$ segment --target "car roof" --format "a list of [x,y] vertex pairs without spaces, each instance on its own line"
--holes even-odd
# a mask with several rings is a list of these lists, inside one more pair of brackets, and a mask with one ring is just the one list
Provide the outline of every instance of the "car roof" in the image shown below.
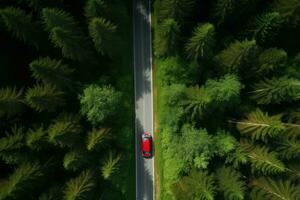
[[143,141],[143,151],[150,151],[151,149],[151,142],[149,138],[145,138]]

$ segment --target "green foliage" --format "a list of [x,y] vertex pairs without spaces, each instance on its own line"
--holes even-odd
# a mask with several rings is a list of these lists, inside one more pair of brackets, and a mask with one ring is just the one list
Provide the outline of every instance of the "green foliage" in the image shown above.
[[43,126],[41,126],[33,129],[29,129],[26,136],[26,145],[30,148],[34,150],[40,151],[42,148],[46,146],[46,142],[47,140],[46,135],[47,133]]
[[154,38],[154,43],[155,55],[163,57],[163,56],[167,56],[174,55],[178,46],[178,44],[180,28],[177,22],[173,19],[169,18],[170,19],[165,19],[158,28],[158,29]]
[[300,141],[298,140],[292,140],[284,139],[280,144],[280,145],[277,149],[281,156],[286,159],[290,159],[299,157],[300,153]]
[[297,79],[291,78],[284,76],[283,77],[277,78],[268,79],[260,82],[254,85],[254,91],[251,92],[251,98],[253,99],[259,104],[265,105],[266,104],[278,104],[282,102],[289,102],[293,101],[298,100],[300,99],[300,81]]
[[31,15],[27,15],[24,11],[18,8],[11,7],[7,7],[7,8],[0,9],[0,15],[2,19],[3,22],[8,30],[9,31],[18,39],[22,41],[27,44],[32,45],[36,47],[39,47],[40,37],[41,33],[37,23],[36,23],[32,21],[32,17]]
[[245,164],[248,163],[249,159],[248,154],[249,156],[249,152],[254,148],[250,144],[244,141],[241,141],[237,148],[236,148],[234,152],[228,154],[228,155],[226,158],[225,164],[226,163],[230,163],[235,168],[239,168],[240,166]]
[[281,121],[281,115],[269,116],[268,113],[263,113],[260,109],[256,109],[258,110],[252,112],[247,115],[247,119],[241,121],[237,121],[235,122],[238,130],[243,134],[248,135],[250,136],[252,140],[259,140],[266,141],[271,138],[275,138],[277,136],[281,134],[285,131],[285,127],[283,123]]
[[49,84],[37,84],[34,88],[30,88],[26,91],[25,100],[28,105],[32,108],[39,112],[46,111],[52,112],[56,110],[58,106],[62,106],[65,104],[65,100],[63,98],[64,93],[60,91],[53,86]]
[[220,131],[218,131],[217,135],[213,137],[214,142],[213,143],[215,147],[215,151],[217,155],[222,156],[224,156],[231,152],[237,147],[237,143],[236,139],[227,132],[222,130]]
[[160,3],[159,11],[158,15],[158,19],[159,21],[163,21],[165,19],[169,19],[169,18],[173,19],[179,23],[183,23],[184,21],[189,15],[192,10],[193,6],[194,6],[195,2],[194,0],[162,0]]
[[95,47],[98,52],[112,56],[113,54],[114,48],[116,44],[116,38],[115,33],[117,28],[118,27],[110,22],[110,21],[103,18],[94,18],[90,21],[89,26],[89,33],[94,43]]
[[85,170],[87,171],[84,171],[77,177],[70,180],[66,183],[66,187],[64,191],[64,195],[63,200],[75,200],[88,199],[91,191],[95,186],[94,175],[91,171]]
[[193,199],[202,200],[214,200],[214,197],[216,193],[215,185],[213,176],[208,174],[208,172],[204,171],[198,171],[194,169],[190,171],[189,175],[184,177],[179,181],[172,185],[171,190],[176,200],[183,200],[181,199],[190,200],[195,200]]
[[258,44],[264,44],[269,41],[272,41],[277,34],[281,25],[281,18],[279,13],[277,12],[269,12],[271,13],[266,13],[259,16],[255,18],[254,22],[250,25],[251,29],[248,31],[251,33],[252,37],[252,39],[256,40]]
[[197,70],[195,65],[185,63],[179,56],[174,56],[176,57],[169,57],[165,59],[160,62],[160,67],[158,68],[160,79],[160,83],[161,85],[180,84],[189,84],[194,82],[193,80],[196,74]]
[[292,26],[299,26],[300,20],[300,16],[299,12],[300,6],[300,1],[298,0],[276,0],[275,3],[275,10],[279,12],[283,19],[285,23],[286,23]]
[[257,146],[248,154],[249,159],[250,158],[252,170],[253,172],[257,172],[261,173],[265,175],[272,174],[276,174],[284,172],[286,170],[284,165],[277,157],[277,153],[273,152],[270,152],[268,148],[265,146],[261,147]]
[[103,15],[103,11],[108,8],[107,7],[104,2],[103,0],[88,0],[85,5],[84,10],[84,14],[86,18],[90,20],[95,17],[99,17]]
[[118,172],[119,168],[119,164],[121,157],[120,155],[114,156],[113,155],[111,151],[108,156],[104,162],[102,167],[101,168],[102,175],[104,179],[110,179],[114,174]]
[[241,174],[233,169],[229,167],[223,167],[217,170],[217,177],[219,185],[219,189],[223,192],[224,196],[224,199],[229,200],[243,200],[245,195],[246,185],[241,179]]
[[22,90],[17,91],[17,89],[15,88],[7,87],[5,88],[1,88],[0,91],[0,117],[5,116],[3,115],[11,116],[15,115],[19,113],[23,110],[23,103],[21,98],[23,93]]
[[281,68],[286,64],[287,58],[287,54],[284,50],[275,48],[265,49],[259,56],[258,59],[258,67],[257,71],[260,75],[265,76],[270,73],[278,71]]
[[104,128],[96,129],[94,128],[93,130],[89,132],[87,138],[86,143],[86,147],[88,151],[92,151],[96,149],[108,138],[110,134],[110,129],[108,128]]
[[82,128],[79,122],[81,120],[76,115],[70,114],[65,114],[65,113],[58,116],[49,127],[48,130],[48,136],[49,142],[55,145],[59,145],[60,147],[71,146],[75,145],[75,144],[79,138],[78,138]]
[[252,181],[252,184],[254,187],[251,192],[251,198],[257,200],[263,200],[267,199],[278,200],[299,200],[299,187],[295,186],[291,181],[275,180],[274,180],[270,178],[259,178]]
[[71,73],[75,70],[69,68],[67,65],[63,64],[61,60],[50,59],[49,57],[44,57],[46,58],[41,58],[30,63],[30,70],[32,71],[32,75],[36,80],[51,84],[58,87],[63,87],[70,86],[71,82],[70,77]]
[[62,28],[67,30],[71,30],[72,29],[76,26],[75,22],[72,16],[68,13],[63,10],[55,8],[44,8],[42,11],[42,18],[44,22],[46,30],[50,32],[53,28]]
[[195,59],[202,58],[210,58],[213,54],[214,49],[215,45],[215,29],[213,25],[209,23],[203,23],[205,24],[200,24],[195,28],[193,32],[193,36],[190,38],[185,47],[188,55],[188,57]]
[[65,154],[63,161],[63,165],[66,170],[70,170],[75,171],[79,170],[86,164],[88,160],[86,152],[77,148],[77,149],[69,151],[69,152]]
[[113,88],[110,86],[105,86],[101,87],[96,85],[91,85],[84,89],[83,94],[79,97],[81,106],[81,114],[87,117],[88,120],[95,125],[101,123],[111,117],[115,115],[120,105],[121,101],[121,93],[117,91]]
[[42,178],[43,175],[41,167],[38,163],[25,163],[20,165],[15,169],[14,173],[10,175],[6,183],[2,187],[0,191],[0,199],[6,199],[9,197],[16,199],[21,196],[17,195],[21,192],[29,192],[28,188],[31,188],[32,184],[38,180]]
[[250,41],[246,40],[241,42],[240,41],[236,41],[230,44],[227,48],[222,51],[216,56],[216,60],[219,65],[221,66],[223,71],[227,73],[233,73],[242,72],[243,69],[246,69],[252,66],[256,56],[257,52],[257,46],[255,40]]

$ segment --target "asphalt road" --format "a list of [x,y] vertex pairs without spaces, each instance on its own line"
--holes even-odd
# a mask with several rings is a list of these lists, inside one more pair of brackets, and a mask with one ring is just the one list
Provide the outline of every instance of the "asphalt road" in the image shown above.
[[133,15],[134,31],[133,29],[134,37],[134,53],[135,99],[136,123],[136,189],[136,200],[154,200],[154,158],[146,159],[141,157],[140,142],[142,133],[147,132],[153,135],[153,105],[152,82],[152,76],[151,55],[152,57],[151,48],[151,17],[150,0],[134,0],[133,5]]

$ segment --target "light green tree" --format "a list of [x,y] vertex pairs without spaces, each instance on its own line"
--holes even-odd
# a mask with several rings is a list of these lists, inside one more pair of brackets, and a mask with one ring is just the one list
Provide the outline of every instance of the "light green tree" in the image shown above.
[[103,163],[102,167],[101,168],[102,175],[104,179],[110,179],[114,174],[118,172],[119,168],[119,164],[121,157],[121,155],[116,155],[115,157],[111,151],[108,156]]
[[110,130],[109,128],[105,128],[95,129],[95,128],[89,132],[87,136],[86,145],[86,147],[88,151],[92,151],[98,148],[99,148],[104,141],[109,137],[110,137]]
[[26,144],[30,149],[34,150],[39,151],[44,148],[47,147],[47,132],[44,128],[43,126],[38,126],[40,127],[35,127],[31,129],[29,129],[26,135]]

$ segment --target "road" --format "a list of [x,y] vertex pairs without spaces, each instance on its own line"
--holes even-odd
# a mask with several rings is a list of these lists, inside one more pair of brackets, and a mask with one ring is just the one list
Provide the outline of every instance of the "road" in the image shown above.
[[154,158],[146,159],[142,158],[140,148],[140,142],[141,134],[145,131],[153,135],[153,105],[152,82],[152,63],[151,40],[151,17],[150,0],[133,0],[133,18],[134,28],[133,32],[134,50],[134,65],[135,87],[135,101],[136,123],[135,137],[136,141],[136,200],[154,200]]

